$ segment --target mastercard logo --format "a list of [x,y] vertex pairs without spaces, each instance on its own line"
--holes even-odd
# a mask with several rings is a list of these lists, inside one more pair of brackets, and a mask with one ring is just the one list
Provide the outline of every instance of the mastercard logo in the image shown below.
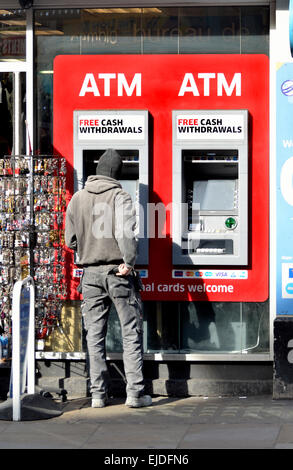
[[193,271],[186,271],[185,273],[186,277],[193,277],[195,275]]

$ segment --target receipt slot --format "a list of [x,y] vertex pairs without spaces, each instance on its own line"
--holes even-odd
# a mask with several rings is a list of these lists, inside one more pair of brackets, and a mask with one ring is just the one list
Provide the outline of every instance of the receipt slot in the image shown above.
[[184,111],[173,111],[173,264],[216,265],[247,265],[248,261],[248,147],[247,143],[248,135],[248,110],[196,110]]
[[123,158],[123,168],[120,181],[122,186],[131,196],[136,209],[138,230],[138,253],[136,261],[137,266],[148,264],[147,212],[148,192],[148,112],[140,110],[136,111],[112,110],[80,110],[74,112],[74,191],[82,189],[88,176],[96,174],[96,167],[100,157],[107,148],[114,148]]

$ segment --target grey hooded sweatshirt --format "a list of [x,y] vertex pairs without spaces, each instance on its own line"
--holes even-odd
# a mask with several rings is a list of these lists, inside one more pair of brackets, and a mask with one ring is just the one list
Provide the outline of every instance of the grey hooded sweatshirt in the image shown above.
[[77,251],[78,259],[77,264],[81,266],[98,265],[118,265],[123,262],[129,267],[134,267],[137,249],[137,241],[135,237],[136,221],[136,215],[130,195],[122,189],[121,184],[116,180],[110,177],[101,175],[94,175],[88,177],[84,188],[74,194],[67,208],[65,230],[65,242],[68,247]]

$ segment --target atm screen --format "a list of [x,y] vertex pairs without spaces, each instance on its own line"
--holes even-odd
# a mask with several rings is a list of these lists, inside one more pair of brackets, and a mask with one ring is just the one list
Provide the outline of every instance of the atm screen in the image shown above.
[[[123,161],[123,165],[121,177],[121,180],[139,180],[139,151],[131,149],[130,150],[120,149],[116,149],[118,153],[122,156]],[[83,177],[84,183],[89,175],[95,175],[96,171],[96,167],[98,162],[101,155],[105,152],[106,148],[104,149],[95,149],[97,150],[89,149],[83,150]]]
[[237,179],[210,179],[208,180],[193,181],[193,203],[199,204],[199,211],[227,211],[235,209],[235,197],[237,189]]
[[124,179],[126,180],[120,180],[121,185],[124,190],[131,195],[132,202],[136,202],[138,199],[138,189],[139,183],[138,185],[138,180],[130,180]]

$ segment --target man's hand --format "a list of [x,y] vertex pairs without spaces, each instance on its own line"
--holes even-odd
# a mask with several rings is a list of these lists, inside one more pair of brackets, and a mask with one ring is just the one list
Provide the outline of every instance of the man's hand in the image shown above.
[[130,273],[132,269],[131,266],[129,269],[124,263],[119,265],[118,270],[119,272],[116,273],[117,276],[125,276],[129,274]]

